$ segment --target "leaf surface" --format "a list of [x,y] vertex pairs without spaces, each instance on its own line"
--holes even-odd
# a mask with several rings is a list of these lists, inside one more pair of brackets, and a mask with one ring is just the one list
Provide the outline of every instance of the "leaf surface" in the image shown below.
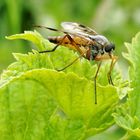
[[[37,139],[60,140],[64,139],[69,140],[81,140],[98,133],[113,125],[114,121],[112,115],[119,101],[119,95],[124,90],[118,90],[122,85],[121,74],[115,69],[113,72],[113,79],[116,86],[109,85],[107,81],[107,77],[106,73],[109,69],[109,64],[105,64],[102,66],[97,79],[97,105],[95,102],[94,92],[95,90],[93,78],[97,69],[97,65],[92,64],[83,58],[80,59],[71,66],[63,71],[59,72],[56,70],[64,67],[78,57],[78,54],[67,48],[60,46],[57,50],[51,53],[47,53],[41,54],[34,50],[26,54],[22,54],[18,53],[14,54],[16,61],[9,66],[6,71],[2,72],[0,83],[0,129],[1,139],[5,139],[9,138],[16,139]],[[15,35],[6,38],[11,39],[24,39],[32,41],[36,46],[38,50],[50,49],[54,47],[54,45],[49,43],[37,32],[28,32],[28,31],[23,34]]]

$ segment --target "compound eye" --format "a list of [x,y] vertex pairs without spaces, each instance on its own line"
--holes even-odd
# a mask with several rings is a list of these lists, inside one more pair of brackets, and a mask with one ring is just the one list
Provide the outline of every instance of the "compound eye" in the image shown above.
[[115,49],[115,45],[114,44],[110,44],[106,46],[105,49],[106,52],[110,52]]

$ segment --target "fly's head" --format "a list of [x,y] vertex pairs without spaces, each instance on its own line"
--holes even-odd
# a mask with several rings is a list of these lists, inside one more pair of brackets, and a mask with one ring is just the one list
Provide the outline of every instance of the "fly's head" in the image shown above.
[[110,43],[106,45],[104,49],[106,53],[110,53],[114,51],[115,49],[115,44],[111,43]]

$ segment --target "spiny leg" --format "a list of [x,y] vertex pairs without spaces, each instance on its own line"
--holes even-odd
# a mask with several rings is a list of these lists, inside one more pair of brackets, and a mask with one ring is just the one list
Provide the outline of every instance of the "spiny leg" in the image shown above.
[[64,70],[73,64],[80,58],[83,56],[81,55],[75,59],[70,63],[63,68],[61,69],[57,69],[57,71],[63,71]]
[[112,59],[110,66],[110,69],[107,75],[108,76],[108,80],[109,84],[113,85],[114,87],[113,81],[111,75],[113,68],[117,60],[117,57],[115,55],[113,58],[113,55],[111,59]]
[[98,66],[96,73],[94,77],[94,88],[95,100],[95,104],[97,104],[97,95],[96,82],[99,70],[100,70],[101,65],[102,61],[101,61]]
[[82,50],[81,50],[79,46],[77,46],[77,45],[71,36],[67,34],[67,38],[69,39],[71,43],[80,54],[81,55],[85,56],[84,55],[84,54]]
[[109,71],[107,74],[109,84],[114,85],[112,80],[111,73],[113,68],[113,64],[114,60],[112,58]]
[[52,52],[56,50],[58,46],[60,46],[68,35],[65,35],[62,39],[54,48],[50,50],[41,51],[38,53],[41,53]]
[[38,53],[43,53],[52,52],[56,50],[59,45],[56,45],[53,49],[49,50],[41,51]]
[[62,71],[69,67],[70,66],[80,58],[84,56],[84,52],[82,52],[82,50],[77,46],[75,42],[71,37],[70,35],[66,34],[60,42],[51,50],[47,50],[39,52],[40,53],[52,52],[55,51],[58,46],[62,44],[66,37],[67,38],[69,39],[71,43],[80,54],[80,56],[75,59],[69,64],[65,66],[65,67],[61,69],[57,69],[57,71]]
[[77,46],[75,42],[70,35],[66,34],[58,44],[51,50],[40,51],[39,53],[41,53],[52,52],[56,50],[58,46],[62,45],[65,39],[68,38],[69,39],[71,43],[79,53],[83,55],[83,53],[81,49]]
[[85,52],[81,52],[83,51],[77,46],[75,42],[70,35],[67,34],[66,37],[69,39],[71,43],[80,54],[80,56],[75,59],[70,63],[63,68],[62,69],[58,69],[58,71],[63,71],[64,70],[70,66],[74,63],[80,58],[84,56]]

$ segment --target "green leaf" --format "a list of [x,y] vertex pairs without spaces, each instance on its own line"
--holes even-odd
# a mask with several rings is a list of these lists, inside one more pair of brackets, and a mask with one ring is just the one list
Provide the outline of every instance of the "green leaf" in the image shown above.
[[[98,76],[97,85],[97,104],[95,104],[94,90],[95,88],[93,78],[97,69],[97,65],[92,64],[83,58],[74,63],[73,65],[61,72],[56,71],[56,69],[61,69],[78,57],[78,54],[67,48],[60,46],[57,50],[51,53],[47,53],[41,54],[34,50],[27,54],[22,54],[16,53],[14,56],[17,62],[13,62],[1,76],[0,87],[0,121],[1,127],[0,129],[1,139],[11,138],[16,139],[50,139],[63,140],[61,139],[71,140],[84,139],[90,136],[98,133],[113,125],[114,121],[112,114],[115,110],[116,106],[118,105],[120,93],[123,93],[123,86],[121,76],[117,69],[114,69],[113,74],[113,79],[116,86],[109,85],[107,81],[107,77],[106,73],[109,69],[109,64],[106,63],[102,66]],[[43,48],[49,49],[53,47],[53,45],[48,43],[38,32],[26,32],[25,34],[13,35],[7,39],[17,39],[21,38],[29,40],[36,44],[38,49]],[[43,45],[37,42],[41,42],[46,46],[39,47]]]
[[128,133],[127,138],[129,135],[131,140],[131,135],[132,135],[136,136],[140,138],[140,102],[140,93],[139,95],[140,87],[140,68],[140,62],[139,64],[140,56],[140,48],[139,50],[140,42],[140,33],[139,33],[132,39],[132,43],[126,43],[126,45],[128,52],[123,54],[126,59],[130,62],[129,74],[130,82],[132,90],[129,93],[127,104],[119,108],[117,114],[114,114],[115,120],[117,124],[128,131]]
[[18,77],[13,79],[8,83],[1,87],[0,92],[1,97],[0,98],[0,111],[0,127],[1,139],[5,139],[9,137],[13,137],[13,139],[18,139],[23,137],[26,139],[30,138],[35,139],[41,139],[42,137],[52,139],[73,139],[80,139],[103,130],[109,127],[113,122],[112,118],[109,114],[114,110],[113,108],[119,100],[117,95],[116,88],[111,86],[103,87],[98,87],[98,105],[94,104],[94,96],[93,91],[94,87],[93,82],[88,80],[84,78],[80,78],[73,73],[65,74],[64,72],[60,72],[44,69],[37,69],[26,72]]
[[37,46],[40,51],[44,49],[45,49],[45,45],[47,44],[48,45],[47,41],[48,43],[48,41],[45,40],[38,32],[34,31],[35,32],[30,31],[26,31],[22,34],[17,34],[10,36],[6,37],[7,39],[12,40],[17,39],[21,39],[28,40],[32,42]]

